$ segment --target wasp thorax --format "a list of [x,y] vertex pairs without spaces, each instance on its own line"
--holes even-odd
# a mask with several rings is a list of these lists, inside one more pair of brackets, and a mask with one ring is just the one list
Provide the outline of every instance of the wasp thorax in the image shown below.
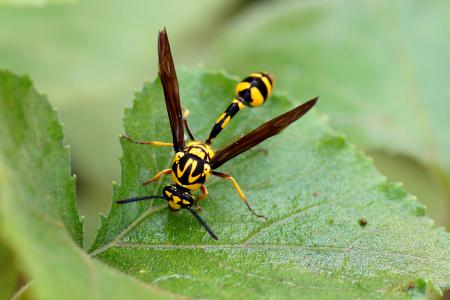
[[189,192],[189,190],[185,189],[182,187],[174,185],[168,185],[170,186],[166,186],[163,190],[163,194],[168,203],[170,209],[175,210],[179,210],[183,208],[191,207],[194,203],[195,199],[194,198]]
[[214,157],[214,152],[211,147],[211,146],[205,143],[198,141],[191,141],[193,142],[189,142],[184,150],[185,153],[190,153],[188,154],[194,155],[205,161],[209,163],[210,159]]
[[177,152],[174,157],[174,161],[173,159],[174,163],[175,161],[179,161],[185,154],[186,153],[179,151],[181,152]]
[[182,152],[176,153],[172,164],[172,179],[177,185],[189,190],[194,190],[200,188],[205,182],[211,173],[211,168],[209,164],[209,159],[205,159],[210,156],[205,152],[200,151],[197,146],[193,145],[194,146],[189,146]]

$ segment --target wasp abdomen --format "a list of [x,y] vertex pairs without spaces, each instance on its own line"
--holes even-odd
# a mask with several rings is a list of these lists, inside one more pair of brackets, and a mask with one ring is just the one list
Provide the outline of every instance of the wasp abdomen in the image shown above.
[[228,124],[237,113],[246,106],[255,107],[259,106],[265,103],[265,102],[270,95],[273,87],[273,77],[267,73],[259,72],[251,74],[246,78],[236,85],[236,97],[220,117],[216,121],[206,142],[206,144],[211,144],[213,140]]
[[243,102],[247,106],[255,107],[264,104],[264,103],[270,95],[273,87],[273,78],[269,74],[261,72],[253,73],[242,81],[236,86],[237,99]]
[[237,113],[237,112],[243,108],[244,108],[244,104],[240,101],[236,99],[235,98],[232,102],[224,112],[216,121],[210,134],[206,142],[207,144],[211,144],[212,141],[222,130],[231,120]]

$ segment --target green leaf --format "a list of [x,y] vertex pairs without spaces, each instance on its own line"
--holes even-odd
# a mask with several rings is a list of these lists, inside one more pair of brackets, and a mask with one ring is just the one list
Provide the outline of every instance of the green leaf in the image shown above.
[[18,9],[14,7],[0,7],[0,67],[30,74],[37,85],[48,94],[54,105],[58,107],[65,125],[65,133],[72,150],[73,168],[80,177],[78,183],[78,198],[81,212],[86,216],[87,244],[92,240],[90,233],[95,233],[98,211],[108,211],[111,194],[110,184],[120,171],[116,158],[120,155],[120,148],[116,140],[117,134],[121,132],[121,125],[118,121],[134,90],[141,85],[143,78],[152,78],[157,74],[156,45],[158,30],[167,27],[178,66],[190,56],[186,45],[198,46],[195,35],[208,24],[207,28],[215,28],[223,13],[227,13],[237,0],[225,1],[193,0],[157,1],[138,0],[127,3],[120,1],[96,0],[74,1],[80,2],[75,5],[49,6],[37,9],[32,7]]
[[[31,81],[26,78],[18,78],[7,72],[1,71],[0,76],[0,121],[2,125],[0,129],[0,136],[2,136],[1,151],[1,157],[4,167],[2,179],[12,183],[19,183],[29,196],[26,202],[29,210],[43,216],[47,214],[49,219],[65,228],[77,244],[81,245],[82,239],[82,224],[78,216],[75,204],[75,178],[70,176],[70,164],[68,148],[62,145],[63,135],[62,128],[57,119],[57,112],[52,110],[45,98],[37,93],[32,87]],[[16,188],[11,186],[10,189]]]
[[447,189],[450,183],[450,127],[447,122],[450,111],[449,99],[450,41],[443,36],[450,36],[450,2],[443,0],[430,2],[418,1],[355,1],[342,3],[331,1],[281,2],[258,5],[244,12],[233,21],[211,51],[216,65],[240,74],[256,68],[262,68],[274,73],[277,79],[277,89],[285,90],[296,97],[304,97],[312,92],[321,96],[321,109],[329,114],[333,126],[348,134],[352,141],[365,148],[376,149],[409,155],[429,165],[445,170]]
[[63,132],[56,113],[50,106],[45,97],[37,93],[27,77],[18,77],[8,72],[0,71],[0,233],[4,242],[14,254],[21,268],[31,280],[31,292],[39,299],[140,299],[173,298],[170,294],[151,285],[141,283],[89,257],[79,246],[82,239],[82,226],[75,207],[74,179],[70,174],[69,151],[63,143]]
[[39,6],[39,7],[48,5],[57,4],[64,4],[77,2],[74,0],[0,0],[0,8],[2,5],[23,6],[33,6],[31,7]]
[[[202,202],[202,216],[220,238],[216,243],[189,213],[183,211],[172,214],[160,200],[121,205],[114,203],[108,216],[103,219],[90,254],[126,273],[175,293],[194,297],[220,299],[300,298],[311,299],[337,299],[372,298],[393,299],[424,298],[426,282],[431,287],[446,288],[450,286],[450,237],[444,230],[437,228],[429,218],[424,216],[425,208],[399,184],[389,182],[377,172],[368,158],[358,151],[342,136],[329,129],[326,117],[312,112],[281,134],[229,162],[219,170],[233,175],[256,210],[269,216],[268,222],[259,221],[248,212],[230,183],[216,178],[210,179],[207,185],[210,197]],[[191,112],[189,119],[191,126],[199,139],[205,139],[212,125],[232,97],[236,81],[221,73],[201,70],[179,72],[181,101]],[[114,200],[135,196],[160,194],[163,186],[170,182],[170,177],[144,187],[141,183],[169,165],[173,154],[173,149],[138,145],[121,139],[123,151],[121,184],[114,184]],[[143,90],[136,94],[132,108],[125,111],[125,132],[135,139],[169,141],[171,137],[160,82],[144,84]],[[247,109],[239,113],[215,141],[214,146],[217,150],[260,124],[300,103],[275,94],[262,108]],[[365,218],[367,225],[359,225]],[[311,93],[305,100],[317,95]]]

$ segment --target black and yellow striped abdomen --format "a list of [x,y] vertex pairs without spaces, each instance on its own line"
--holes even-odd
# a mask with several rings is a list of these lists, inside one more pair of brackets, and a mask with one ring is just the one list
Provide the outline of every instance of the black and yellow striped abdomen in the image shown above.
[[246,106],[255,107],[259,106],[265,103],[272,91],[274,81],[272,76],[267,73],[261,72],[251,74],[246,78],[236,85],[236,98],[232,100],[232,102],[216,121],[205,144],[211,144],[213,139],[225,128],[234,116],[242,109]]
[[258,73],[253,73],[239,83],[236,87],[236,91],[237,99],[244,103],[247,106],[256,107],[262,105],[267,99],[270,95],[272,91],[273,85],[273,78],[269,74],[261,72],[256,72]]

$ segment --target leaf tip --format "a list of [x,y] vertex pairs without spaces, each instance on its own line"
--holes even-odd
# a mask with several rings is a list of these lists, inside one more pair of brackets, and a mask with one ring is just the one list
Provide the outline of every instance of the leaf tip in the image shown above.
[[393,200],[400,200],[404,198],[407,194],[403,187],[403,184],[399,182],[391,182],[385,181],[379,185],[379,189],[388,199]]

